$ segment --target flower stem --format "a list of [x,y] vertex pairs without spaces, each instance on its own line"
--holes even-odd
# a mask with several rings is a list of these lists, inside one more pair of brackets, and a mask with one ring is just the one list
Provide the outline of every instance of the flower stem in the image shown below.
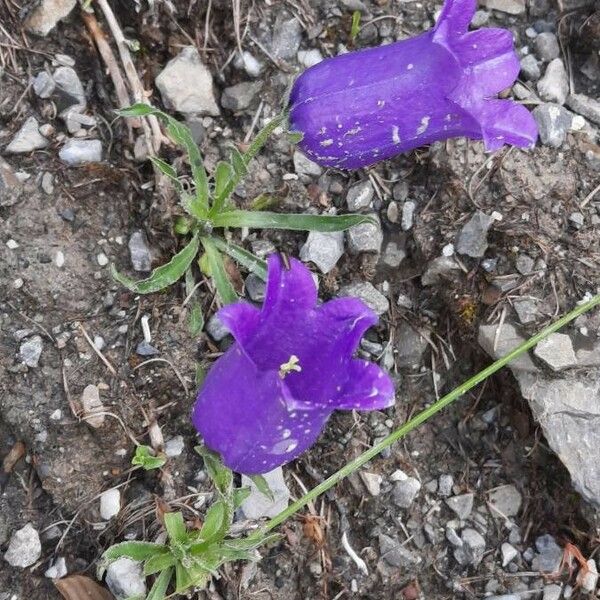
[[299,499],[294,502],[265,524],[257,533],[262,534],[272,530],[319,496],[327,491],[343,479],[352,474],[387,448],[402,438],[467,392],[504,367],[510,362],[531,349],[551,334],[557,331],[581,315],[600,304],[600,294],[585,302],[517,347],[513,350],[484,369],[408,421],[377,444],[350,462]]

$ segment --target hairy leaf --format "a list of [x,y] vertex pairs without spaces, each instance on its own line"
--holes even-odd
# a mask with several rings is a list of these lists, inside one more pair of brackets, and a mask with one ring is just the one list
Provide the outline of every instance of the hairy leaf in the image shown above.
[[224,265],[223,258],[210,238],[203,237],[201,240],[206,252],[206,257],[210,272],[210,275],[215,284],[218,294],[223,304],[229,304],[237,301],[238,297],[230,280]]
[[265,282],[267,278],[267,266],[265,261],[257,257],[250,252],[235,244],[227,241],[219,237],[216,236],[211,238],[214,244],[218,249],[227,254],[245,268],[259,277]]

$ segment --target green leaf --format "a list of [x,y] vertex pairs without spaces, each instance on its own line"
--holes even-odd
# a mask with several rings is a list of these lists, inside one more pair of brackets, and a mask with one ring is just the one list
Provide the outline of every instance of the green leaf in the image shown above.
[[188,539],[188,535],[183,516],[181,512],[168,512],[163,514],[165,528],[171,542],[182,544]]
[[210,275],[215,284],[218,294],[223,304],[229,304],[237,301],[238,297],[226,271],[223,258],[210,238],[203,237],[201,240],[206,252],[206,257],[210,271]]
[[192,220],[185,216],[177,216],[175,220],[174,227],[175,232],[179,235],[187,235],[190,231],[193,224]]
[[220,193],[215,195],[215,200],[212,208],[209,213],[211,218],[218,215],[228,199],[235,189],[246,172],[249,163],[264,145],[269,137],[275,129],[285,121],[286,115],[282,113],[270,121],[257,135],[246,152],[242,155],[234,148],[231,159],[234,173]]
[[234,508],[239,508],[247,497],[251,494],[251,488],[247,486],[240,488],[236,488],[233,493]]
[[223,542],[222,546],[234,550],[250,550],[255,549],[263,545],[280,541],[282,539],[282,535],[274,532],[273,534],[257,535],[256,534],[245,538],[228,539]]
[[233,480],[233,474],[230,469],[224,466],[218,454],[210,450],[205,446],[197,446],[194,450],[203,458],[206,469],[209,476],[217,488],[224,497],[229,497],[232,488]]
[[211,576],[211,573],[201,567],[195,565],[187,568],[178,562],[176,565],[176,593],[182,593],[193,587],[201,588],[205,587]]
[[156,168],[166,176],[172,181],[177,191],[181,192],[182,188],[182,184],[178,177],[175,169],[169,164],[165,161],[155,156],[150,156],[149,158]]
[[193,215],[200,219],[204,219],[208,213],[208,200],[209,196],[208,181],[199,149],[193,139],[190,129],[184,124],[178,121],[166,113],[158,109],[142,103],[139,103],[117,112],[122,116],[142,116],[155,115],[161,118],[166,124],[167,131],[174,141],[184,148],[188,156],[196,189],[196,196],[192,206],[194,211]]
[[263,229],[282,229],[298,231],[310,231],[329,232],[342,231],[362,223],[374,223],[373,218],[367,215],[324,215],[290,214],[267,212],[258,212],[238,210],[221,213],[213,218],[213,226],[218,227],[234,227],[239,228],[243,227]]
[[269,208],[274,207],[279,203],[279,199],[277,197],[264,193],[260,194],[260,195],[253,199],[250,205],[250,210],[257,211],[263,211]]
[[201,305],[197,302],[194,302],[191,307],[188,319],[188,325],[192,336],[197,336],[201,332],[204,327],[205,322]]
[[354,41],[360,30],[361,13],[358,10],[353,12],[352,18],[352,22],[350,36],[351,40]]
[[228,510],[225,501],[216,501],[207,511],[204,522],[199,535],[203,542],[211,543],[222,540],[226,534],[229,526],[228,519]]
[[138,466],[148,471],[160,468],[166,463],[166,458],[163,456],[155,456],[150,446],[140,445],[136,447],[135,455],[130,463],[134,466]]
[[267,266],[265,261],[257,257],[242,247],[215,236],[211,240],[217,248],[228,255],[249,271],[255,274],[265,282],[267,279]]
[[221,195],[227,184],[233,175],[234,174],[232,166],[228,162],[222,161],[217,164],[214,174],[215,188],[215,196],[219,197]]
[[164,600],[166,596],[167,590],[173,574],[173,568],[169,568],[160,573],[145,600]]
[[146,560],[144,566],[144,575],[148,576],[157,573],[174,566],[176,561],[175,557],[169,552],[153,556]]
[[304,136],[304,133],[297,131],[292,131],[288,132],[288,139],[290,143],[295,145],[299,143],[303,140]]
[[126,557],[136,561],[144,561],[158,555],[163,555],[168,553],[168,548],[164,545],[155,543],[139,541],[127,541],[112,546],[106,550],[102,556],[102,561],[112,562],[122,557]]
[[118,272],[113,264],[111,267],[111,273],[114,279],[135,293],[142,294],[149,294],[166,288],[180,279],[192,262],[198,252],[199,246],[199,240],[196,233],[191,240],[181,251],[174,255],[168,263],[154,270],[147,279],[136,281]]
[[261,475],[257,474],[258,475],[253,475],[249,476],[252,481],[259,491],[268,498],[273,501],[274,497],[273,493],[268,484],[265,478]]

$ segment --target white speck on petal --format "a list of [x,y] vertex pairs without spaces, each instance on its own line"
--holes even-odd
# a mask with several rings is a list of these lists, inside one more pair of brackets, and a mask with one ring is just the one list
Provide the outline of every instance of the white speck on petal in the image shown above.
[[294,440],[288,445],[285,451],[287,453],[291,452],[298,446],[298,442]]
[[385,106],[385,101],[383,100],[378,100],[377,102],[377,106],[382,108],[383,107]]
[[321,142],[320,143],[321,146],[326,147],[331,146],[333,143],[333,139],[330,138]]
[[430,118],[429,116],[426,116],[422,118],[420,127],[417,130],[417,135],[421,135],[426,132],[429,126]]
[[398,126],[393,126],[392,129],[392,139],[394,144],[399,144],[400,142],[399,131]]
[[284,431],[283,429],[282,435],[283,439],[286,439],[290,437],[291,435],[291,430],[287,429],[285,429]]
[[414,67],[415,66],[411,63],[407,65],[407,70],[412,70]]

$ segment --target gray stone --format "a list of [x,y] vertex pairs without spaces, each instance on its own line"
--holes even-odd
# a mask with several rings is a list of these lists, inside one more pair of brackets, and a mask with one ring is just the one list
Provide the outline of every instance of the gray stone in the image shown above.
[[44,148],[49,144],[48,140],[40,134],[38,120],[34,117],[29,117],[17,132],[4,151],[8,154],[19,154],[31,152],[31,151]]
[[164,452],[167,457],[174,458],[181,455],[185,448],[185,444],[183,436],[179,435],[165,441]]
[[344,253],[344,232],[321,232],[311,231],[308,235],[307,239],[300,251],[300,258],[305,262],[313,262],[321,272],[325,274],[330,272],[335,266]]
[[388,220],[392,223],[398,223],[400,217],[399,212],[398,203],[395,201],[393,201],[388,205],[386,213]]
[[86,423],[94,429],[100,428],[105,422],[104,406],[100,398],[98,387],[95,385],[87,385],[84,389],[81,396],[81,403]]
[[22,183],[20,182],[10,164],[0,157],[0,206],[11,206],[17,203],[21,197],[24,191]]
[[216,314],[214,314],[208,321],[206,325],[206,330],[209,335],[217,342],[219,342],[226,338],[229,334],[229,330],[225,327]]
[[560,58],[556,58],[549,63],[546,69],[544,76],[538,81],[537,86],[538,93],[541,99],[547,102],[555,103],[560,105],[564,104],[569,93],[569,82],[567,73],[563,62]]
[[525,13],[526,9],[526,4],[525,0],[485,0],[485,5],[488,10],[495,10],[513,15],[520,15]]
[[32,84],[35,94],[39,97],[45,99],[51,97],[54,92],[56,85],[55,81],[51,75],[45,71],[41,71],[33,80]]
[[564,142],[572,123],[572,114],[561,106],[557,104],[547,103],[537,106],[533,111],[533,115],[538,125],[540,138],[542,144],[555,148],[559,148]]
[[262,259],[266,258],[270,254],[276,252],[275,244],[269,240],[265,240],[260,239],[251,241],[251,246],[253,254]]
[[537,552],[532,565],[535,569],[545,573],[550,573],[557,572],[562,560],[563,552],[551,535],[546,534],[537,538],[535,544]]
[[42,0],[28,16],[25,22],[25,26],[27,30],[37,35],[46,36],[56,25],[61,20],[68,16],[69,14],[77,4],[77,0]]
[[600,367],[600,343],[596,343],[593,347],[589,348],[581,348],[576,351],[576,355],[578,366],[593,367]]
[[486,542],[479,532],[471,528],[465,528],[461,535],[462,545],[454,549],[454,556],[458,563],[463,566],[469,566],[467,565],[477,566],[482,560],[485,550]]
[[246,518],[251,519],[272,518],[288,506],[290,496],[290,492],[284,480],[282,467],[278,468],[263,475],[271,491],[272,498],[262,493],[248,476],[242,475],[241,487],[250,487],[251,491],[250,495],[245,499],[241,506],[241,510]]
[[151,356],[155,356],[161,353],[160,351],[148,342],[146,340],[142,340],[137,344],[136,349],[136,354],[146,357]]
[[41,181],[41,187],[44,192],[48,195],[52,195],[54,191],[54,185],[53,181],[54,179],[53,174],[47,171],[43,173]]
[[562,593],[562,586],[555,584],[545,585],[543,592],[543,596],[542,600],[560,600]]
[[518,551],[515,547],[510,544],[505,542],[501,545],[502,565],[504,568],[515,559],[519,555]]
[[416,207],[416,203],[413,201],[407,201],[403,204],[402,209],[401,226],[403,231],[407,231],[411,229],[413,225],[414,214]]
[[221,105],[225,108],[234,111],[239,111],[249,108],[262,87],[262,82],[242,82],[232,86],[228,87],[224,89],[221,98]]
[[379,534],[379,545],[381,557],[389,566],[400,568],[410,568],[414,567],[420,563],[422,559],[417,555],[406,548],[396,539],[384,534]]
[[146,585],[141,563],[132,560],[128,558],[122,557],[113,562],[107,567],[106,576],[106,583],[108,587],[117,600],[125,600],[132,597],[145,597],[146,593]]
[[299,50],[297,54],[298,61],[304,68],[309,68],[317,64],[323,60],[323,56],[319,50],[315,48],[316,49],[304,50]]
[[515,265],[518,271],[523,275],[527,275],[531,273],[534,269],[535,263],[534,259],[529,256],[525,254],[521,254],[517,257]]
[[349,253],[354,255],[366,252],[380,253],[383,240],[383,235],[380,222],[375,214],[371,215],[373,222],[367,222],[356,225],[347,230],[346,235]]
[[415,477],[406,476],[406,479],[395,482],[392,492],[392,500],[395,505],[401,508],[409,508],[415,499],[421,488],[421,484]]
[[540,314],[537,308],[537,304],[535,301],[528,299],[514,301],[513,305],[521,324],[529,324],[535,322],[539,318]]
[[45,572],[44,576],[51,579],[60,579],[66,576],[68,572],[65,558],[59,556]]
[[14,532],[10,539],[7,551],[4,555],[4,560],[13,567],[22,568],[26,568],[36,563],[40,557],[42,548],[38,531],[33,527],[31,523],[27,523],[24,527]]
[[585,220],[584,215],[580,212],[576,211],[569,215],[569,223],[576,229],[580,229],[584,226]]
[[537,56],[542,60],[546,62],[552,61],[560,56],[560,49],[556,35],[551,32],[541,32],[535,39],[534,45]]
[[360,477],[367,490],[371,496],[376,497],[380,495],[381,489],[382,476],[377,473],[368,472],[364,471],[360,471],[359,474]]
[[426,270],[421,279],[422,285],[427,286],[436,284],[446,279],[450,279],[453,273],[460,270],[460,267],[454,258],[445,256],[442,256],[435,259],[429,263]]
[[358,183],[351,187],[348,191],[346,198],[348,209],[353,212],[359,211],[370,207],[374,193],[375,192],[369,179]]
[[42,339],[39,335],[35,335],[22,343],[19,350],[20,360],[30,368],[37,368],[43,348],[43,343]]
[[533,55],[529,54],[524,57],[520,60],[521,72],[527,81],[538,81],[541,76],[541,72],[540,68],[536,59]]
[[255,78],[259,76],[262,72],[264,68],[263,62],[261,62],[248,51],[244,50],[242,53],[241,57],[236,57],[236,67],[244,69],[248,75]]
[[278,19],[274,27],[271,43],[271,51],[276,59],[290,60],[296,56],[300,46],[302,34],[302,27],[299,21],[295,17],[288,20]]
[[263,302],[265,298],[266,286],[265,282],[259,277],[255,273],[250,273],[247,277],[245,281],[245,288],[248,295],[253,302],[259,303]]
[[475,29],[481,28],[486,25],[489,21],[490,17],[490,12],[483,10],[477,10],[475,13],[471,22],[471,26]]
[[534,350],[534,354],[550,367],[553,371],[560,371],[577,365],[577,361],[571,339],[568,335],[560,333],[553,333],[536,345]]
[[402,321],[398,327],[396,337],[397,341],[396,346],[396,363],[399,368],[407,367],[411,368],[420,366],[423,354],[427,348],[428,343],[425,337],[418,331],[409,325],[406,321]]
[[140,272],[149,272],[152,268],[152,255],[147,243],[147,239],[145,233],[140,230],[136,230],[131,234],[128,245],[131,263],[134,270]]
[[406,200],[408,196],[410,188],[408,182],[403,180],[395,184],[392,191],[393,198],[395,201],[402,202]]
[[296,150],[293,156],[294,169],[297,174],[306,176],[310,178],[320,176],[323,170],[319,165],[308,158],[300,151]]
[[382,315],[389,310],[389,300],[377,290],[370,282],[360,281],[343,286],[339,291],[337,297],[356,297],[360,299],[378,315]]
[[513,484],[507,484],[494,489],[488,492],[488,500],[491,513],[496,517],[503,518],[516,516],[520,509],[522,502],[522,495]]
[[452,474],[444,474],[439,477],[438,481],[437,492],[439,496],[444,497],[450,497],[454,483],[454,479]]
[[495,219],[478,210],[464,226],[459,235],[455,246],[458,253],[467,255],[476,258],[482,258],[488,246],[487,239],[487,233]]
[[572,111],[582,116],[600,126],[600,101],[582,94],[572,94],[567,97],[566,104]]
[[61,160],[70,166],[76,166],[87,163],[98,162],[102,161],[102,144],[100,140],[94,139],[69,139],[59,151],[59,156]]
[[69,109],[80,111],[84,109],[87,103],[84,88],[77,73],[72,67],[66,66],[61,66],[55,70],[53,77],[56,85],[56,89],[54,94],[61,116],[66,116]]
[[220,112],[214,96],[212,76],[209,70],[203,63],[196,48],[191,45],[182,49],[178,55],[169,61],[164,69],[156,78],[155,82],[160,92],[164,103],[167,108],[186,114],[194,114],[218,116]]
[[[498,333],[498,326],[494,325],[484,325],[480,327],[479,332],[478,341],[481,347],[491,356],[495,359],[501,358],[520,345],[525,342],[525,338],[518,333],[514,325],[508,322],[504,322]],[[533,362],[530,356],[526,353],[513,360],[510,364],[513,370],[531,372],[536,373],[538,369]]]
[[465,494],[450,497],[445,500],[448,507],[457,515],[460,520],[464,520],[468,518],[472,512],[474,499],[474,493],[467,493]]
[[382,260],[384,264],[390,267],[395,268],[399,267],[402,262],[406,256],[406,253],[404,249],[400,248],[396,242],[390,241],[386,246],[383,252],[382,256]]

